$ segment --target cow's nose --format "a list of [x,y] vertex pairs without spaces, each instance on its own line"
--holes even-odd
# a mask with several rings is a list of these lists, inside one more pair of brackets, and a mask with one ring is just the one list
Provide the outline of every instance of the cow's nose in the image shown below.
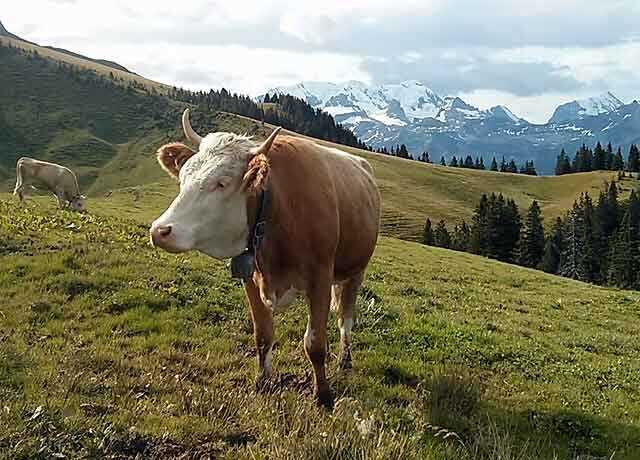
[[172,233],[172,225],[161,225],[151,229],[151,238],[152,242],[155,246],[159,246],[161,247],[165,246]]

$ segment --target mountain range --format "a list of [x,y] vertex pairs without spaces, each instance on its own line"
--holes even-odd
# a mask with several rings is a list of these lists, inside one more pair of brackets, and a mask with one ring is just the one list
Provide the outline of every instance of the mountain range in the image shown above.
[[411,80],[395,84],[369,85],[354,80],[341,84],[322,82],[304,82],[291,86],[273,88],[256,99],[263,102],[265,95],[289,94],[302,99],[314,107],[330,113],[340,123],[351,130],[372,148],[391,147],[404,143],[415,158],[426,150],[436,162],[442,155],[448,159],[454,155],[482,156],[489,161],[492,157],[514,159],[519,163],[533,159],[540,173],[549,174],[553,172],[557,155],[563,147],[569,152],[576,150],[584,143],[591,146],[598,141],[627,149],[629,145],[640,141],[640,104],[636,101],[626,105],[610,92],[596,97],[568,102],[558,106],[547,123],[534,124],[516,115],[507,107],[500,105],[482,111],[458,97],[441,96],[421,82]]

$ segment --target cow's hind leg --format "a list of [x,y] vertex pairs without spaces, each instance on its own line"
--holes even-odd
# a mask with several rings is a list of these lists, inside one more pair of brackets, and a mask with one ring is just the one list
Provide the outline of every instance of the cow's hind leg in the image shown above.
[[21,202],[24,201],[24,197],[23,190],[24,186],[23,179],[23,175],[22,166],[20,162],[19,161],[17,168],[16,167],[17,171],[16,183],[13,194],[17,196]]
[[257,362],[258,366],[256,382],[256,386],[259,390],[265,388],[272,374],[272,349],[274,341],[274,327],[272,310],[264,304],[259,293],[259,289],[251,279],[245,283],[245,291],[248,302],[250,306],[254,329],[254,336],[257,352]]
[[331,298],[331,284],[328,277],[315,278],[315,284],[312,288],[309,294],[309,314],[307,328],[304,337],[304,345],[305,351],[313,366],[314,378],[314,391],[317,402],[327,408],[332,408],[333,404],[333,395],[326,377],[325,363],[327,355],[327,323]]
[[337,311],[338,321],[338,325],[340,336],[340,344],[339,367],[344,370],[352,368],[351,343],[351,333],[355,317],[355,305],[359,289],[363,280],[364,274],[361,273],[340,284],[334,285],[332,302]]

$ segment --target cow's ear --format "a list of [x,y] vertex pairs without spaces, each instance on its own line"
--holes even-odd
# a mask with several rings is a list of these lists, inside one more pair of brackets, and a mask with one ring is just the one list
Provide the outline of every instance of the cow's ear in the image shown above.
[[182,143],[171,143],[161,146],[157,153],[157,159],[162,168],[172,177],[177,178],[181,168],[188,159],[197,152]]
[[269,173],[270,167],[268,158],[264,155],[255,155],[249,162],[247,170],[243,178],[243,188],[250,193],[257,193],[265,188]]

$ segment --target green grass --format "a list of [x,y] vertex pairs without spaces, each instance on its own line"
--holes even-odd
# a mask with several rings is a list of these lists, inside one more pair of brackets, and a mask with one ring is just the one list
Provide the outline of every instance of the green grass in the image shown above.
[[[354,370],[337,374],[335,357],[329,362],[332,385],[341,399],[332,415],[314,407],[309,382],[310,369],[301,345],[306,317],[304,304],[298,303],[277,317],[276,384],[270,394],[255,394],[251,324],[240,285],[230,279],[225,265],[198,254],[173,256],[149,247],[146,222],[163,211],[163,188],[149,188],[136,202],[133,188],[91,202],[90,214],[80,215],[54,209],[50,199],[32,198],[24,208],[12,200],[0,200],[0,458],[90,457],[149,458],[216,456],[223,458],[302,458],[563,459],[585,454],[635,460],[640,452],[640,345],[636,338],[640,320],[640,293],[601,288],[472,256],[382,237],[358,302],[359,314],[354,334]],[[330,330],[333,352],[338,351],[334,316]],[[138,205],[153,200],[156,207]]]

